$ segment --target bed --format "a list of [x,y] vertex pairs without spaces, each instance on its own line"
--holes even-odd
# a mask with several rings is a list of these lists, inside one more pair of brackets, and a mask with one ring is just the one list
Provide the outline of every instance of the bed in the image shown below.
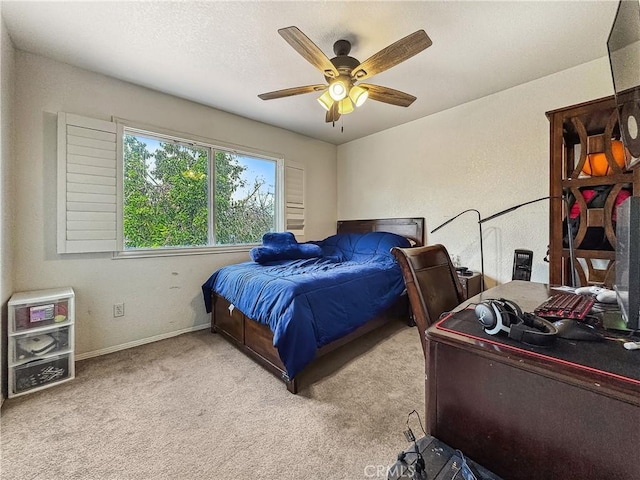
[[[310,363],[319,361],[322,356],[395,319],[409,319],[409,310],[401,272],[390,251],[390,247],[420,245],[424,244],[424,218],[395,218],[387,219],[338,221],[336,235],[306,244],[322,252],[317,255],[306,255],[301,258],[268,258],[265,263],[247,262],[218,269],[202,286],[206,309],[211,312],[211,331],[221,335],[267,369],[281,378],[290,392],[297,393],[299,376]],[[256,253],[256,248],[250,254],[259,261],[263,261]]]

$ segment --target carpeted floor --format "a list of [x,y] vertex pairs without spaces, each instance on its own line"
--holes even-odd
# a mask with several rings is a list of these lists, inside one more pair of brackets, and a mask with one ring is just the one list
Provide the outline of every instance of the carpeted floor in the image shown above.
[[[307,369],[301,377],[300,394],[290,395],[283,383],[219,337],[205,330],[76,363],[76,380],[15,399],[6,400],[2,408],[0,474],[2,480],[131,479],[275,479],[386,479],[386,467],[394,463],[398,453],[409,446],[403,435],[409,412],[417,410],[424,422],[424,359],[417,330],[396,322],[330,354],[321,364]],[[421,430],[414,415],[410,424],[416,433]]]

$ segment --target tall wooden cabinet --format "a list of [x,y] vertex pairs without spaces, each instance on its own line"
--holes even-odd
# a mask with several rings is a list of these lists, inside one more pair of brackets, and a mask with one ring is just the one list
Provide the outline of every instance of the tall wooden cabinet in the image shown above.
[[[570,254],[568,246],[568,232],[573,232],[573,242],[577,280],[580,285],[600,285],[611,286],[615,277],[615,206],[624,196],[640,194],[640,169],[629,171],[618,165],[614,159],[614,150],[620,146],[614,144],[621,138],[614,96],[612,96],[552,111],[546,113],[550,123],[550,187],[551,205],[550,210],[549,283],[571,285]],[[599,161],[605,161],[605,175],[589,176],[583,170],[589,171],[593,161],[599,153]],[[567,222],[567,204],[561,198],[564,193],[572,210],[571,219]],[[596,194],[599,202],[592,201]]]

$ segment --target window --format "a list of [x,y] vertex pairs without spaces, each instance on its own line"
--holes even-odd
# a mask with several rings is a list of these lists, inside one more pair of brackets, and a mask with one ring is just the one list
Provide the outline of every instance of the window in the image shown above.
[[194,247],[259,243],[264,233],[278,230],[278,198],[276,186],[278,160],[246,154],[174,137],[169,137],[124,127],[123,136],[123,237],[125,250]]
[[116,252],[120,256],[183,254],[208,252],[211,248],[240,249],[259,242],[265,232],[289,229],[302,241],[304,234],[304,165],[292,162],[285,166],[282,158],[254,151],[221,145],[206,140],[192,138],[124,122],[109,122],[66,113],[58,113],[58,253]]

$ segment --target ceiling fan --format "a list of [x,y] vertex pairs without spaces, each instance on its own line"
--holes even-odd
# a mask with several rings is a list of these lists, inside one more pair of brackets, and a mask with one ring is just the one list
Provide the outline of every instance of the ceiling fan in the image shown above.
[[334,43],[333,49],[336,56],[330,60],[298,27],[292,26],[277,30],[279,34],[304,58],[323,73],[327,83],[296,87],[260,94],[259,98],[266,100],[316,92],[324,92],[317,100],[327,110],[325,122],[334,122],[343,114],[352,113],[354,106],[361,106],[367,98],[392,105],[407,107],[416,100],[415,96],[383,86],[359,82],[389,69],[413,56],[432,45],[432,42],[424,30],[419,30],[393,43],[362,62],[350,56],[351,44],[348,40],[339,40]]

